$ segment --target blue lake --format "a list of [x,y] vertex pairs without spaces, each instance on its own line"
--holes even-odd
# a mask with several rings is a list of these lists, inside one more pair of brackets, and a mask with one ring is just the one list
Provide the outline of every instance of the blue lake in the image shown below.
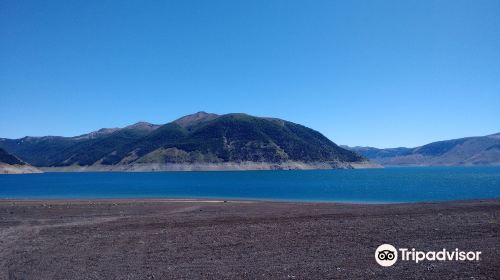
[[471,199],[500,198],[500,167],[414,167],[408,168],[365,169],[353,170],[283,171],[177,172],[147,173],[53,173],[18,175],[0,175],[0,198],[166,198],[206,198],[253,199],[303,201],[327,201],[377,203],[436,201]]

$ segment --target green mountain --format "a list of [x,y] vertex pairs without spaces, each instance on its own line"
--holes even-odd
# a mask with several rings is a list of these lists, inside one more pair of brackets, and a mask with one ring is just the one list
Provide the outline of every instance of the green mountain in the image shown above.
[[0,146],[28,163],[41,167],[58,167],[64,170],[76,169],[103,170],[164,170],[275,169],[332,168],[349,168],[370,165],[365,158],[351,151],[341,148],[320,133],[304,126],[279,119],[256,117],[244,114],[233,114],[219,115],[199,112],[160,126],[142,122],[125,128],[105,129],[75,137],[27,137],[19,139],[0,139]]
[[407,165],[430,166],[447,166],[490,165],[500,165],[500,133],[491,135],[478,137],[471,137],[449,140],[435,142],[415,148],[400,148],[380,149],[369,147],[345,147],[351,150],[363,155],[371,160],[387,166],[390,165]]

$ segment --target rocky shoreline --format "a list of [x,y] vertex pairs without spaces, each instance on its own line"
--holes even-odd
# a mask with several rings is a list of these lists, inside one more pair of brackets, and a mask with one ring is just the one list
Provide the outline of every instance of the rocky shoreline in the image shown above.
[[26,164],[22,165],[15,164],[15,165],[0,163],[0,174],[24,174],[39,173],[43,173],[41,170],[35,167]]
[[105,165],[99,164],[88,166],[82,166],[76,165],[60,167],[40,167],[40,169],[46,172],[152,172],[175,171],[240,171],[263,170],[311,170],[340,169],[383,168],[378,164],[370,162],[348,163],[341,162],[337,163],[321,162],[306,163],[289,161],[280,163],[258,162],[238,162],[216,163],[181,163],[183,164],[171,163],[164,164],[156,163],[119,165]]

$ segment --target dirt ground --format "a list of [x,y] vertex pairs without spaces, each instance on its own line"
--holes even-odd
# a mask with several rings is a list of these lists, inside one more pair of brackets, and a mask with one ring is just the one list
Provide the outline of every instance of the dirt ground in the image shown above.
[[[369,205],[322,203],[247,202],[237,201],[117,200],[74,201],[70,200],[31,201],[0,200],[0,279],[500,279],[500,200],[415,204]],[[415,248],[419,250],[449,250],[482,251],[480,261],[424,261],[418,264],[399,260],[393,267],[379,267],[374,258],[375,249],[385,242],[400,248]]]

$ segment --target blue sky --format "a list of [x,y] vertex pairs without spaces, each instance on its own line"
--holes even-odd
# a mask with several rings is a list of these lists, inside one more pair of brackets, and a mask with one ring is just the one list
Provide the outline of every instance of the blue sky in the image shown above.
[[73,136],[104,127],[120,127],[139,121],[165,123],[187,114],[202,110],[216,113],[245,112],[253,115],[278,117],[306,125],[321,132],[338,144],[367,145],[378,147],[418,146],[432,141],[500,132],[500,0],[383,1],[372,0],[338,1],[248,0],[208,1],[27,1],[5,0],[0,2],[0,137],[16,138],[26,136],[56,135]]

